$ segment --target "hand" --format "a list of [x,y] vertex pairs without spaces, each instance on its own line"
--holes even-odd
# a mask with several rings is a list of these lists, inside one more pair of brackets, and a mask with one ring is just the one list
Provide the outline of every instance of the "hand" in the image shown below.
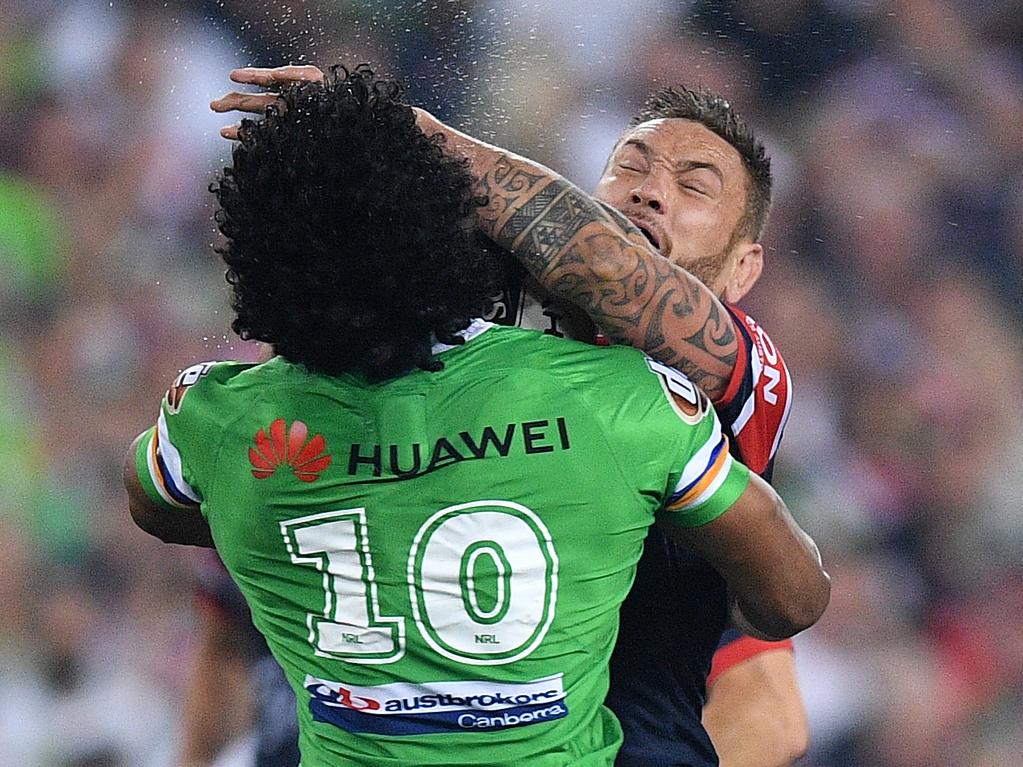
[[[230,72],[230,79],[236,83],[252,85],[268,88],[278,85],[299,82],[321,82],[324,78],[324,72],[311,64],[301,66],[286,66],[275,68],[261,68],[251,67],[235,69]],[[274,104],[278,97],[276,92],[254,93],[232,91],[211,102],[210,107],[212,111],[219,113],[236,111],[262,115],[268,106]],[[426,111],[413,107],[417,123],[422,130],[429,135],[438,132],[450,132],[450,129]],[[220,133],[222,137],[233,140],[238,140],[239,124],[221,128]]]
[[[303,66],[286,66],[275,68],[259,68],[251,67],[235,69],[230,72],[230,79],[236,83],[254,85],[269,89],[276,85],[298,82],[321,82],[324,78],[324,73],[317,67],[310,65]],[[237,111],[263,115],[267,107],[273,104],[279,96],[274,92],[258,93],[249,93],[233,91],[209,103],[211,110],[218,113]],[[227,139],[238,140],[239,124],[221,128],[220,135]]]

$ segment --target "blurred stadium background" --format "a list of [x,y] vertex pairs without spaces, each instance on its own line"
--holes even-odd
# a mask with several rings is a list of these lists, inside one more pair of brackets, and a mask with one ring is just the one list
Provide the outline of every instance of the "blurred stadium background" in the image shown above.
[[[794,511],[821,544],[835,584],[826,618],[797,641],[799,667],[814,738],[806,764],[818,767],[1002,767],[1023,764],[1023,420],[1023,300],[1023,9],[1017,1],[863,0],[675,0],[313,1],[0,0],[0,741],[3,767],[163,767],[173,765],[191,626],[192,553],[149,540],[128,521],[118,473],[125,445],[154,418],[159,397],[180,368],[208,359],[253,357],[255,351],[232,336],[206,184],[229,150],[206,103],[229,87],[225,73],[234,66],[371,61],[409,83],[409,98],[457,125],[539,159],[587,187],[593,185],[614,139],[648,90],[670,82],[702,83],[727,95],[769,142],[778,182],[765,275],[746,304],[783,350],[795,380],[796,402],[778,463],[777,482]],[[225,726],[238,727],[242,701],[224,713]]]

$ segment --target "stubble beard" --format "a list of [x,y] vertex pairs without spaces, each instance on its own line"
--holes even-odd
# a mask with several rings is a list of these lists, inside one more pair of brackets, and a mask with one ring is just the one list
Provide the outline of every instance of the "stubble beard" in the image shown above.
[[723,250],[711,255],[698,257],[685,263],[677,262],[676,263],[717,294],[718,292],[714,287],[714,283],[723,271],[732,247],[729,245]]
[[722,298],[721,291],[714,288],[714,283],[723,271],[733,250],[743,236],[741,224],[735,228],[723,249],[713,254],[697,257],[685,263],[674,261],[680,266],[714,292],[718,299]]

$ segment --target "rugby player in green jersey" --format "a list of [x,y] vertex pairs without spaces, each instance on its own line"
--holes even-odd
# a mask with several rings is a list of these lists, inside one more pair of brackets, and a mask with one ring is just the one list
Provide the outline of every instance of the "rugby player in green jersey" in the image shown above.
[[[756,136],[722,96],[680,87],[661,90],[652,95],[618,140],[592,198],[628,216],[620,231],[629,237],[592,237],[593,227],[575,228],[571,219],[586,222],[589,212],[577,193],[554,172],[466,136],[457,137],[486,191],[507,214],[499,228],[485,210],[479,217],[483,229],[512,233],[503,243],[556,295],[582,304],[593,323],[625,329],[625,341],[681,369],[710,395],[735,457],[768,481],[793,395],[788,370],[764,329],[733,304],[753,288],[764,262],[761,238],[771,204],[770,160]],[[796,682],[791,641],[765,642],[725,627],[726,584],[709,565],[682,546],[672,545],[659,529],[647,537],[634,588],[621,611],[621,630],[611,665],[612,680],[607,704],[621,720],[626,739],[615,763],[637,767],[710,767],[719,763],[733,767],[784,767],[806,752],[808,726]],[[553,302],[521,289],[513,278],[496,301],[492,316],[498,321],[581,339],[592,338],[592,325],[569,303]],[[231,80],[273,89],[286,82],[321,79],[320,69],[307,65],[233,70]],[[271,93],[233,93],[212,102],[211,109],[261,113],[277,98]],[[221,694],[211,680],[195,690],[210,704]],[[642,228],[649,246],[628,230],[630,223]],[[732,319],[723,324],[715,295]],[[237,128],[225,128],[223,135],[234,138]]]
[[350,764],[611,765],[622,736],[617,721],[603,705],[619,606],[630,585],[646,531],[656,521],[718,568],[734,592],[743,622],[765,635],[785,637],[815,622],[830,591],[815,548],[768,486],[732,459],[708,399],[681,374],[625,347],[603,349],[483,322],[499,266],[473,244],[474,219],[482,204],[467,169],[418,128],[414,112],[396,100],[397,88],[363,69],[327,77],[325,82],[288,87],[280,107],[242,129],[241,144],[215,186],[239,334],[270,343],[279,356],[263,364],[207,363],[182,372],[163,402],[156,425],[134,441],[124,468],[131,512],[138,526],[166,541],[216,547],[297,695],[304,767]]

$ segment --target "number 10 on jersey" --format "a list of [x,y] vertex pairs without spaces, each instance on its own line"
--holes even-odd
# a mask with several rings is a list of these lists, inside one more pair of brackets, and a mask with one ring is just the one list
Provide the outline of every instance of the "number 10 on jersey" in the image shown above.
[[[548,528],[532,510],[510,501],[487,500],[450,506],[435,513],[422,524],[410,543],[406,571],[410,610],[418,631],[431,650],[447,658],[472,665],[502,665],[528,656],[540,644],[554,619],[558,586],[558,560]],[[403,657],[405,650],[405,616],[382,615],[364,508],[321,513],[280,523],[281,531],[292,562],[321,571],[325,595],[323,612],[308,614],[309,640],[318,655],[364,664],[392,663]]]

